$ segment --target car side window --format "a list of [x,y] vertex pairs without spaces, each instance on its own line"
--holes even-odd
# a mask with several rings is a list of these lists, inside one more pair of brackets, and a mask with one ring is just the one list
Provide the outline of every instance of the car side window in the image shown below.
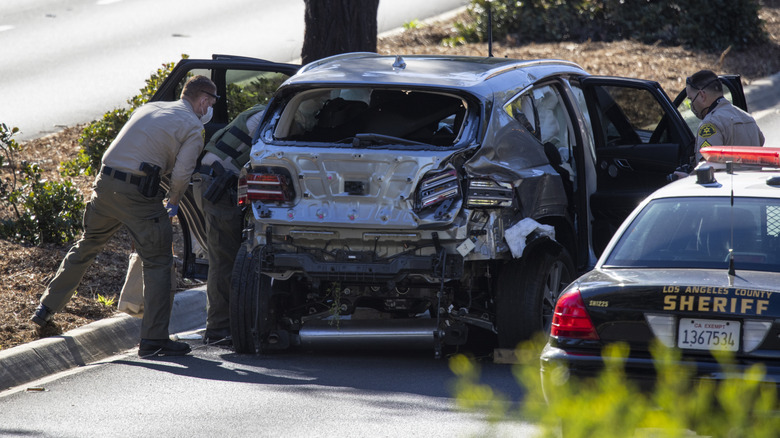
[[504,111],[520,123],[540,141],[551,164],[561,173],[569,176],[569,181],[576,182],[572,150],[573,144],[573,125],[569,114],[558,88],[551,84],[547,84],[522,92],[504,106]]
[[214,120],[218,123],[227,123],[231,121],[240,113],[257,104],[267,104],[276,90],[289,76],[283,73],[235,69],[192,69],[176,87],[176,96],[180,95],[182,89],[187,80],[195,75],[203,75],[210,78],[217,84],[220,94],[225,95],[224,99],[220,99],[214,109]]
[[662,119],[665,114],[660,104],[649,91],[637,88],[605,86],[595,87],[601,131],[607,146],[632,145],[663,142],[667,139],[659,138],[653,138],[653,133],[658,132],[664,133],[668,131],[661,129],[657,130]]
[[566,108],[557,89],[550,85],[545,85],[526,92],[518,96],[505,105],[505,111],[519,122],[538,138],[542,144],[549,142],[560,148],[569,148],[571,135],[571,125]]
[[226,87],[228,119],[232,120],[239,114],[249,108],[257,104],[267,104],[275,92],[279,87],[289,76],[285,74],[276,72],[262,72],[256,71],[231,69],[225,72],[225,79]]

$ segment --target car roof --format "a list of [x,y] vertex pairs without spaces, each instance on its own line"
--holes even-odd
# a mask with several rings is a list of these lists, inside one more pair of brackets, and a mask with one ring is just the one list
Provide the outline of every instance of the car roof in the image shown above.
[[554,74],[586,75],[587,73],[577,64],[569,61],[552,59],[532,60],[521,60],[506,58],[459,56],[415,55],[383,55],[361,52],[338,55],[313,62],[305,66],[295,75],[286,81],[284,85],[310,84],[318,82],[332,84],[375,84],[406,85],[421,87],[441,87],[457,89],[480,88],[490,82],[501,82],[503,78],[510,82],[501,88],[507,89],[527,86],[542,78]]

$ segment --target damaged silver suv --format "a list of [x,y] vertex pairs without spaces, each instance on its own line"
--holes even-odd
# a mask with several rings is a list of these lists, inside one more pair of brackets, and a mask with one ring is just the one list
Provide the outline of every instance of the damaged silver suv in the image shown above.
[[[496,333],[499,346],[510,348],[550,324],[557,295],[580,272],[592,266],[601,249],[624,218],[647,194],[665,183],[665,176],[691,160],[694,137],[683,116],[655,81],[590,76],[574,63],[557,60],[524,61],[502,58],[415,56],[383,56],[371,53],[352,53],[324,59],[304,67],[277,90],[255,135],[251,158],[239,180],[239,203],[247,208],[245,240],[234,269],[231,314],[233,342],[238,353],[302,347],[367,345],[433,348],[438,356],[445,345],[462,345],[473,327]],[[737,77],[723,77],[736,105],[744,107],[744,96]]]

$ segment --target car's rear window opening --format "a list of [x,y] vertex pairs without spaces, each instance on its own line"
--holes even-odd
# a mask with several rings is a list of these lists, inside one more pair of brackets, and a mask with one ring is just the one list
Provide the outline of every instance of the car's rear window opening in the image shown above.
[[291,98],[282,113],[274,133],[275,139],[287,141],[322,142],[350,142],[359,134],[374,134],[385,137],[386,141],[392,138],[438,146],[450,146],[457,142],[462,130],[467,108],[465,101],[458,96],[432,92],[395,89],[347,88],[329,88],[304,91]]

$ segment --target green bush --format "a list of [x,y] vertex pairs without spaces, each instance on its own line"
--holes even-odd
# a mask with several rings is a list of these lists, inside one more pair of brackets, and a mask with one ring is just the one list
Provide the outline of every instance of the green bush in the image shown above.
[[226,96],[228,115],[228,119],[232,120],[242,112],[257,104],[267,104],[270,98],[285,79],[287,75],[279,74],[267,74],[267,75],[253,79],[247,83],[228,83]]
[[81,230],[81,218],[84,207],[81,193],[68,181],[61,183],[41,180],[42,171],[36,163],[20,162],[16,159],[21,146],[11,137],[18,132],[18,128],[9,129],[5,124],[0,123],[0,147],[3,152],[0,164],[8,174],[0,183],[0,203],[5,213],[0,221],[0,237],[20,242],[35,244],[46,243],[63,244],[74,239]]
[[[175,61],[164,64],[153,73],[150,78],[145,81],[146,85],[139,90],[139,94],[127,100],[130,109],[115,109],[104,114],[100,120],[94,121],[84,129],[78,141],[81,146],[80,151],[74,159],[62,163],[60,169],[61,176],[74,176],[82,174],[91,175],[96,175],[100,168],[102,156],[128,120],[135,109],[148,102],[165,79],[175,67]],[[182,58],[186,58],[189,56],[183,53]]]
[[581,0],[575,1],[553,0],[472,0],[468,10],[473,22],[467,24],[459,23],[456,27],[463,37],[471,41],[483,41],[487,39],[488,20],[487,7],[489,2],[493,15],[493,38],[499,39],[509,36],[518,41],[561,41],[572,40],[583,41],[588,39],[605,41],[632,39],[647,43],[661,42],[671,45],[684,45],[692,48],[718,52],[729,47],[744,48],[766,41],[767,37],[758,15],[759,5],[755,0],[679,0],[670,1],[650,0]]
[[688,11],[707,11],[699,14],[682,11],[680,15],[679,38],[683,43],[692,47],[713,51],[723,50],[730,46],[737,48],[744,48],[766,41],[767,37],[761,21],[758,17],[759,6],[757,2],[745,0],[686,0]]
[[[694,430],[699,436],[722,437],[775,437],[780,426],[776,385],[760,383],[765,369],[758,364],[741,374],[733,370],[733,357],[725,353],[717,353],[717,358],[728,379],[719,383],[691,380],[692,369],[679,366],[680,351],[656,344],[652,350],[658,376],[654,389],[642,391],[625,378],[624,363],[630,348],[625,344],[608,345],[603,352],[605,369],[599,376],[591,379],[546,380],[543,390],[539,369],[539,357],[544,344],[543,338],[521,345],[515,352],[519,363],[513,367],[514,375],[524,390],[524,399],[518,411],[509,411],[510,405],[493,389],[478,380],[478,364],[459,354],[450,360],[450,368],[458,378],[455,388],[457,403],[463,408],[487,411],[491,420],[522,420],[538,426],[540,437],[590,438],[633,437],[689,437]],[[550,375],[567,376],[566,369],[559,369]]]
[[60,171],[62,176],[75,176],[81,174],[96,175],[100,168],[102,156],[129,118],[134,108],[129,110],[123,109],[115,109],[104,114],[100,120],[93,122],[84,128],[78,141],[81,147],[75,159],[61,163]]

